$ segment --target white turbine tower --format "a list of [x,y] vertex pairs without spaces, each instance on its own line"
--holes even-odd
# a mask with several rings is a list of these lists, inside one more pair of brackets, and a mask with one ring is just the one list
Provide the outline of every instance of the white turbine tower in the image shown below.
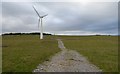
[[43,39],[43,28],[42,24],[43,26],[42,22],[42,18],[48,15],[48,14],[41,16],[40,16],[38,12],[35,8],[33,5],[33,8],[37,14],[39,18],[38,21],[38,29],[39,27],[40,22],[41,24],[40,31],[41,29],[40,34],[40,39]]

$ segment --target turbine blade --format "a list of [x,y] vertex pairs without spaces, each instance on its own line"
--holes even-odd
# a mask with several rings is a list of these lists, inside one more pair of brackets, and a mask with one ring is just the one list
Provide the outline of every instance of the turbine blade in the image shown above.
[[47,13],[46,15],[40,16],[43,17],[44,17],[48,15]]
[[32,6],[35,11],[39,17],[41,17],[37,11],[34,6]]
[[39,30],[40,19],[39,17],[38,22],[38,28]]

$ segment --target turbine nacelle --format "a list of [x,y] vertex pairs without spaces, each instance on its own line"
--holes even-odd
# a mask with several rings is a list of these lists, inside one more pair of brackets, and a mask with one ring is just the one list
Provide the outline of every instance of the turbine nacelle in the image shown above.
[[42,18],[48,15],[47,13],[46,15],[40,16],[40,18]]

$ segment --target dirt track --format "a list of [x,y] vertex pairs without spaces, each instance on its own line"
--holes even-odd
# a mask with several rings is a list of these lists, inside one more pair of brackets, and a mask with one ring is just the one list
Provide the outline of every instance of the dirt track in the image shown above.
[[50,61],[46,61],[42,64],[39,64],[37,68],[38,69],[36,69],[32,72],[101,72],[101,70],[99,68],[92,64],[88,61],[86,61],[88,60],[77,52],[72,50],[70,50],[66,49],[63,43],[59,38],[58,41],[58,46],[61,50],[62,51],[58,53],[51,58]]

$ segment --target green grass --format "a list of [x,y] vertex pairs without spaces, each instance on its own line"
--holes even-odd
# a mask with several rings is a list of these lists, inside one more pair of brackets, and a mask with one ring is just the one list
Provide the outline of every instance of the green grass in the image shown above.
[[30,72],[34,70],[38,65],[39,64],[46,60],[56,53],[60,51],[59,47],[58,49],[58,44],[56,38],[61,38],[64,43],[66,48],[71,49],[78,51],[78,52],[86,57],[91,62],[97,66],[105,72],[117,72],[118,70],[118,40],[117,36],[45,36],[45,39],[43,40],[39,40],[39,36],[35,35],[25,35],[21,36],[3,36],[2,40],[3,46],[2,53],[3,59],[3,69],[2,67],[3,72]]
[[0,74],[2,71],[2,46],[1,48],[2,44],[2,36],[0,36]]
[[65,43],[66,48],[75,50],[79,52],[81,54],[88,58],[89,61],[96,65],[105,72],[118,72],[118,37],[116,36],[63,36],[59,37],[59,38],[63,39],[64,45]]
[[50,57],[51,56],[60,51],[59,47],[58,49],[57,39],[56,41],[53,37],[49,36],[45,36],[45,39],[44,40],[40,40],[38,35],[28,35],[18,36],[14,36],[10,35],[12,36],[3,36],[2,38],[3,42],[2,40],[3,45],[2,54],[2,66],[3,66],[2,68],[3,72],[32,72],[38,65],[44,61],[49,59]]

